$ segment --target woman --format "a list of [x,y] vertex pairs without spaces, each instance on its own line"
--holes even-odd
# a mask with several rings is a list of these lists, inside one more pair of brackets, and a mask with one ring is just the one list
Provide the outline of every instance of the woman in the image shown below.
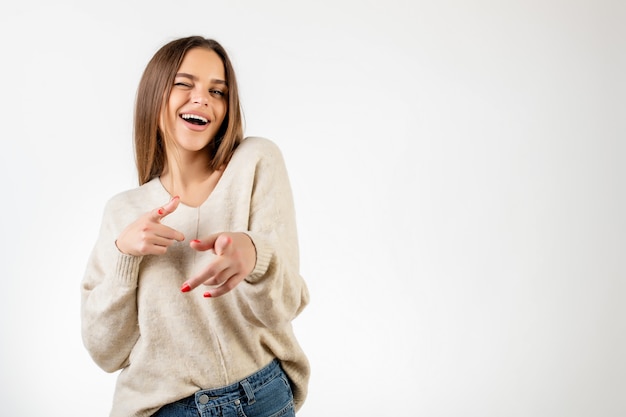
[[138,89],[135,113],[135,149],[140,187],[116,195],[106,204],[100,232],[82,280],[82,331],[84,344],[95,362],[108,373],[120,370],[110,416],[238,416],[295,415],[306,397],[310,366],[292,331],[291,322],[309,302],[307,286],[299,274],[299,253],[291,188],[280,151],[271,141],[260,138],[242,138],[242,120],[234,70],[225,50],[216,41],[196,36],[175,40],[162,47],[148,63]]

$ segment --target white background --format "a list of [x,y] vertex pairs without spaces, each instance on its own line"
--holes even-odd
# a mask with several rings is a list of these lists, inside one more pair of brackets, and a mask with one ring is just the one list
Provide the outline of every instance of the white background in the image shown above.
[[149,58],[166,41],[193,34],[216,38],[228,49],[238,73],[248,135],[268,136],[283,149],[294,190],[302,252],[302,273],[310,287],[313,302],[293,324],[313,366],[310,395],[299,416],[458,416],[609,417],[626,415],[626,75],[626,3],[618,0],[434,1],[369,0],[267,1],[23,1],[0,5],[0,101],[2,201],[1,308],[0,414],[4,416],[107,416],[115,378],[93,365],[80,339],[79,283],[98,229],[104,203],[111,195],[136,185],[131,143],[133,102],[138,80]]

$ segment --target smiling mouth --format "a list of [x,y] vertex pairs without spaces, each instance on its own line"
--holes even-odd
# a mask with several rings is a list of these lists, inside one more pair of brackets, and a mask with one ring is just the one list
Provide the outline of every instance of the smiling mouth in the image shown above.
[[203,126],[209,123],[209,120],[201,116],[193,114],[181,114],[180,117],[184,120],[190,123],[197,125]]

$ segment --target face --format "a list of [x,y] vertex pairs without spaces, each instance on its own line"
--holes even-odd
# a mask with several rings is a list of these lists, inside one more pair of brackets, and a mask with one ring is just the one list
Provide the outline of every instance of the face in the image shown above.
[[167,146],[176,146],[179,151],[198,152],[207,146],[214,138],[221,126],[227,111],[227,88],[224,67],[222,60],[214,51],[202,48],[195,48],[187,51],[176,74],[170,95],[162,112],[159,125],[165,136]]

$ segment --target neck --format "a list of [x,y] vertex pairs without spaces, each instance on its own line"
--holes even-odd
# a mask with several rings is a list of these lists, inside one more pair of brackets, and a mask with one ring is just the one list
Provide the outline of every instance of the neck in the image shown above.
[[169,156],[167,160],[167,164],[160,178],[163,185],[172,196],[179,196],[182,202],[188,205],[196,207],[202,204],[206,199],[213,189],[221,176],[221,171],[215,171],[210,168],[208,158],[195,154],[193,157],[180,155],[177,157]]

